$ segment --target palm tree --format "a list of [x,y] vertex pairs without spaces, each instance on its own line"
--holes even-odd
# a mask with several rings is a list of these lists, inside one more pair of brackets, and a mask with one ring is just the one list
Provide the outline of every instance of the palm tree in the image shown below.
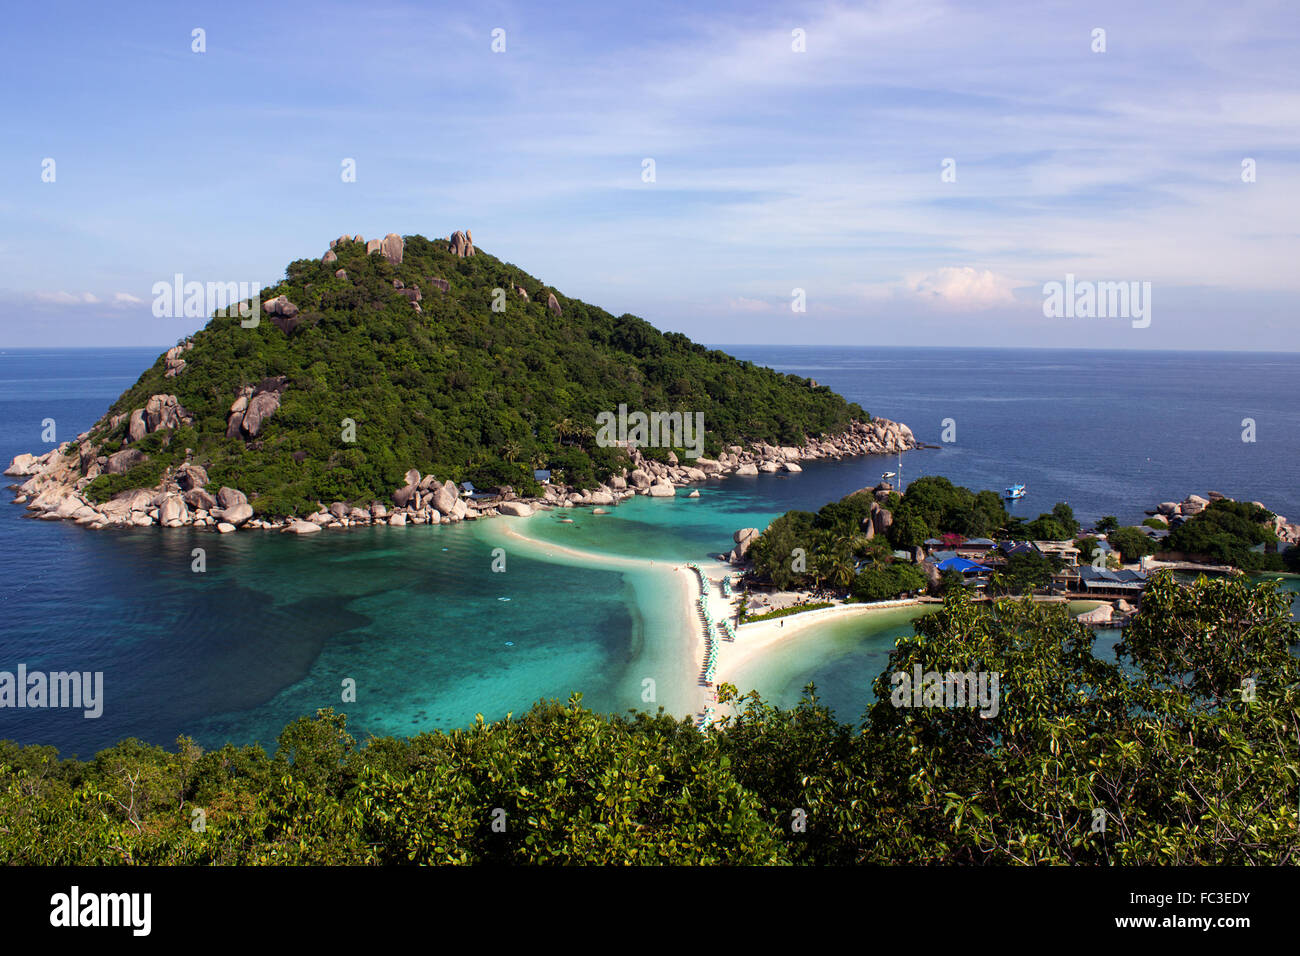
[[837,588],[847,590],[851,584],[856,573],[855,563],[852,550],[845,541],[840,541],[835,547],[833,551],[828,557],[828,581]]

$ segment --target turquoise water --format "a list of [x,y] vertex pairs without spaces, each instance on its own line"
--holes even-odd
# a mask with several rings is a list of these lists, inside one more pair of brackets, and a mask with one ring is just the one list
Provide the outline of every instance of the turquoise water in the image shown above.
[[[86,756],[128,735],[167,745],[184,732],[205,744],[272,742],[285,723],[324,706],[344,710],[357,734],[406,734],[523,712],[535,701],[582,691],[586,704],[609,713],[662,706],[676,714],[692,710],[675,687],[694,665],[680,656],[680,585],[668,567],[730,549],[736,528],[763,526],[789,508],[812,509],[875,481],[891,461],[810,462],[800,476],[762,475],[706,484],[699,498],[636,499],[601,517],[581,509],[453,526],[358,529],[301,537],[247,532],[233,535],[142,529],[90,532],[67,523],[29,521],[20,507],[0,502],[0,669],[103,671],[106,701],[103,717],[88,721],[77,711],[0,709],[0,737]],[[926,381],[961,401],[967,448],[904,455],[908,475],[948,462],[957,480],[1000,487],[1002,468],[1021,478],[1046,452],[1019,459],[1015,444],[981,436],[1030,433],[1040,447],[1047,433],[997,413],[1006,406],[978,378],[965,393],[952,374],[900,384],[887,368],[919,369],[925,350],[896,350],[895,365],[861,371],[859,350],[847,350],[830,370],[806,369],[877,411],[921,427],[941,409],[926,405]],[[55,417],[61,439],[85,429],[158,353],[154,349],[0,353],[0,458],[41,449],[42,421]],[[816,628],[770,654],[740,682],[790,705],[810,679],[841,719],[856,720],[896,638],[911,631],[908,614],[889,613]],[[1177,479],[1183,492],[1214,484],[1245,495],[1295,504],[1290,465],[1273,467],[1271,447],[1233,452],[1255,459],[1210,481],[1212,455],[1185,456],[1197,470]],[[1081,514],[1122,513],[1106,473],[1115,467],[1108,455],[1093,469],[1078,454],[1077,434],[1059,429],[1052,454],[1079,478],[1063,485]],[[1295,427],[1294,412],[1281,412],[1282,395],[1258,396],[1259,358],[1223,356],[1214,361],[1219,393],[1230,379],[1284,432]],[[1000,354],[996,371],[1004,392],[1049,390],[1058,372],[1042,353]],[[1162,439],[1198,448],[1200,423],[1210,414],[1191,383],[1175,402],[1182,418],[1162,425]],[[1124,499],[1148,502],[1171,496],[1136,469],[1126,472]],[[1134,370],[1133,382],[1146,382],[1178,361],[1165,356]],[[609,556],[573,561],[545,550],[562,546]],[[1113,379],[1095,413],[1102,418],[1128,377]],[[513,526],[542,543],[528,547],[502,536]],[[491,571],[494,547],[506,548],[506,572]],[[655,567],[624,567],[617,556],[654,559]],[[193,548],[205,549],[206,572],[193,572]],[[355,681],[356,702],[343,701],[344,681]],[[647,679],[658,687],[653,701],[644,695]]]
[[756,690],[768,701],[788,707],[797,704],[809,683],[814,684],[819,702],[830,706],[841,721],[852,722],[860,718],[873,699],[872,683],[887,666],[889,654],[898,639],[913,633],[912,622],[918,617],[933,610],[929,608],[910,607],[869,612],[814,625],[787,641],[774,645],[761,656],[750,661],[734,675],[733,680],[742,691]]

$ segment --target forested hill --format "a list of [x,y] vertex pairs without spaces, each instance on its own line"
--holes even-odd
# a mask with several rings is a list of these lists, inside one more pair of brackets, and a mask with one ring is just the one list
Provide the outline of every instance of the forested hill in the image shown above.
[[309,511],[317,501],[386,499],[411,467],[444,479],[529,488],[534,468],[557,468],[571,484],[592,484],[614,470],[616,450],[596,446],[596,415],[626,405],[630,410],[702,412],[707,456],[730,444],[798,445],[807,436],[837,433],[867,416],[861,408],[809,380],[745,363],[628,314],[618,316],[554,290],[517,267],[478,250],[459,232],[450,239],[390,236],[381,243],[339,239],[322,258],[293,261],[278,287],[262,291],[260,323],[219,312],[192,338],[164,355],[112,407],[90,438],[113,464],[86,491],[99,501],[128,488],[147,488],[187,460],[206,468],[212,484],[242,488],[268,514]]

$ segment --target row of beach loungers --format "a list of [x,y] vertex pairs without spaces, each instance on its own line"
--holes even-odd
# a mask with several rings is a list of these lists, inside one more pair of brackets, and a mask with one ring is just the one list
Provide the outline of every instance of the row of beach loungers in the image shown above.
[[[709,611],[707,598],[711,591],[710,582],[700,567],[693,563],[686,564],[696,575],[700,583],[701,595],[697,603],[704,629],[706,652],[701,681],[712,689],[715,680],[718,649],[717,638],[735,642],[736,634],[734,627],[730,621],[714,622]],[[699,725],[702,730],[714,721],[714,708],[708,705],[699,719]],[[722,579],[721,590],[724,596],[730,597],[733,592],[729,575]]]
[[[693,563],[688,563],[688,567],[696,574],[700,585],[701,593],[697,604],[704,630],[706,649],[705,658],[701,681],[712,689],[715,678],[717,662],[717,647],[714,637],[714,624],[708,606],[708,598],[711,588],[708,580],[701,568]],[[706,707],[699,720],[699,729],[706,729],[715,719],[715,710],[711,705]]]

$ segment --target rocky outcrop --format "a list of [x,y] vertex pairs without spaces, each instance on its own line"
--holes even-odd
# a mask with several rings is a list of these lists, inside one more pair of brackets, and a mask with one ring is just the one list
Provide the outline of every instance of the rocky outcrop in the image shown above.
[[449,515],[454,509],[459,498],[454,485],[449,481],[443,485],[436,488],[432,494],[432,503],[434,508],[444,515]]
[[736,545],[734,553],[743,558],[755,540],[760,536],[761,532],[756,528],[750,528],[740,529],[733,533],[733,540]]
[[148,429],[143,408],[139,408],[132,411],[128,426],[128,442],[132,443],[137,442],[148,434]]
[[262,311],[284,334],[289,335],[300,325],[302,320],[299,307],[282,294],[262,304]]
[[287,376],[277,376],[263,380],[257,387],[246,386],[231,405],[227,425],[226,435],[230,438],[242,437],[248,439],[257,437],[266,422],[280,406],[282,393],[288,388]]
[[552,293],[548,293],[547,302],[547,308],[558,317],[562,314],[562,310],[554,294]]
[[518,517],[526,517],[531,516],[534,512],[532,506],[527,503],[518,501],[506,501],[498,504],[497,509],[501,514]]
[[176,470],[175,479],[179,487],[184,491],[203,489],[209,480],[206,470],[201,466],[190,463],[185,463]]
[[103,467],[103,471],[108,474],[122,474],[143,463],[148,460],[147,455],[137,449],[131,448],[126,448],[109,456]]
[[298,307],[282,294],[262,304],[262,313],[269,316],[279,316],[291,318],[297,315],[300,311]]
[[321,261],[324,264],[332,264],[338,261],[338,257],[332,248],[322,256]]
[[24,453],[16,456],[3,473],[10,476],[26,476],[36,474],[39,470],[40,459],[30,453]]
[[264,392],[254,396],[250,401],[247,409],[244,414],[241,426],[242,430],[251,438],[258,435],[264,422],[279,408],[280,402],[278,392]]
[[665,479],[661,479],[650,486],[647,493],[652,497],[671,497],[676,495],[676,487],[670,482]]
[[393,265],[399,265],[403,262],[404,242],[401,236],[389,232],[381,242],[380,250],[384,257]]
[[164,377],[171,378],[180,374],[188,364],[182,356],[187,351],[193,348],[193,341],[188,339],[164,353],[165,370]]
[[444,279],[435,277],[429,280],[429,284],[445,293],[449,291],[450,285],[449,281]]
[[451,253],[459,257],[473,256],[475,253],[472,241],[472,233],[468,230],[464,231],[456,230],[449,238]]
[[188,508],[181,496],[174,494],[167,494],[159,505],[157,521],[165,527],[180,527],[187,523],[189,518]]
[[238,503],[221,509],[220,518],[235,527],[241,526],[253,517],[254,513],[252,507],[246,503]]
[[145,435],[163,429],[173,429],[179,426],[192,423],[192,417],[180,403],[175,395],[154,394],[147,402],[144,408],[133,410],[128,428],[128,436],[131,441],[137,441]]
[[[1171,528],[1175,528],[1188,519],[1203,512],[1213,502],[1235,500],[1217,491],[1209,491],[1205,497],[1194,494],[1189,495],[1181,502],[1167,501],[1159,503],[1156,507],[1146,512],[1147,515]],[[1287,545],[1300,544],[1300,524],[1291,524],[1285,516],[1274,513],[1271,525],[1273,531],[1279,541]],[[1273,511],[1262,503],[1255,501],[1250,503],[1271,512]]]

